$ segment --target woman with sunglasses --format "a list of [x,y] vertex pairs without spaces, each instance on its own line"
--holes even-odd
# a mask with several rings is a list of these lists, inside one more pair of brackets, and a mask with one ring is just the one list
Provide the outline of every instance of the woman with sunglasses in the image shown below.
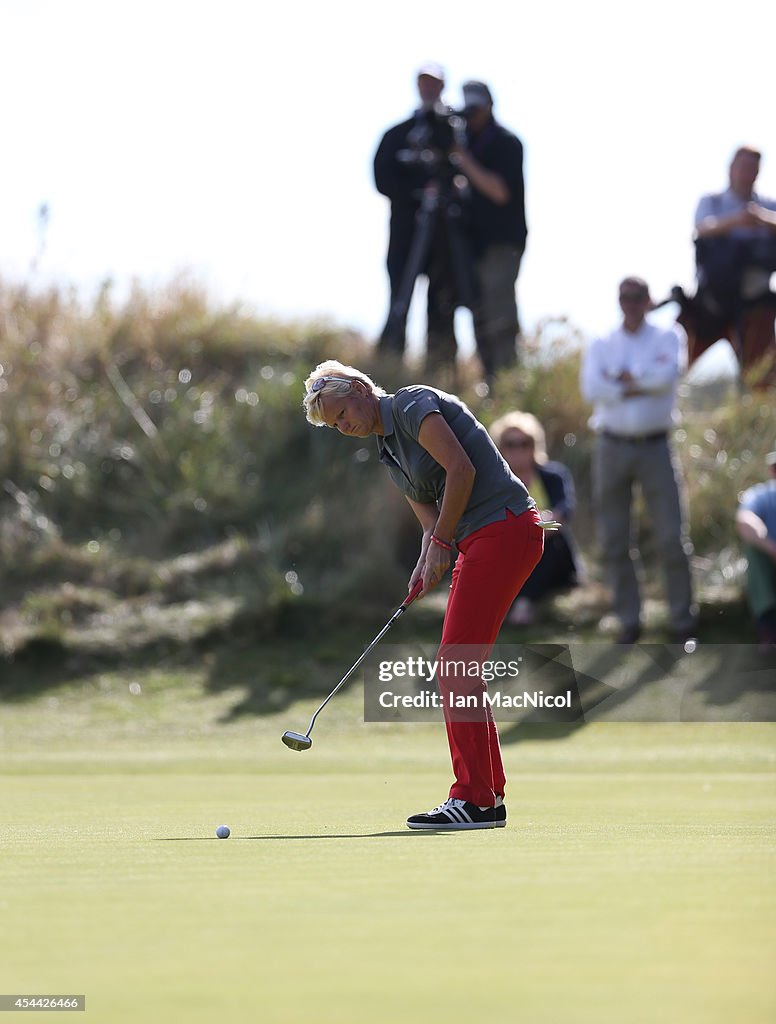
[[[389,395],[364,373],[331,359],[317,366],[305,382],[304,406],[307,420],[315,426],[327,426],[354,438],[376,435],[379,458],[409,503],[422,528],[420,555],[407,585],[410,591],[422,578],[424,594],[438,585],[450,566],[454,544],[457,551],[438,655],[438,682],[442,693],[454,778],[448,799],[432,810],[407,818],[409,828],[457,830],[503,827],[506,823],[505,780],[497,729],[488,702],[480,699],[477,711],[457,716],[445,698],[455,684],[444,668],[465,653],[481,662],[487,659],[511,604],[542,555],[544,533],[536,506],[522,482],[509,469],[486,430],[459,398],[428,386],[412,385]],[[466,678],[467,693],[485,691],[483,681]]]
[[[561,463],[548,461],[544,428],[533,414],[515,410],[499,418],[490,427],[491,437],[514,474],[523,482],[539,508],[542,519],[558,521],[565,526],[573,514],[575,507],[575,489],[570,470]],[[568,529],[546,536],[543,556],[524,585],[507,616],[507,622],[512,625],[528,625],[534,621],[536,603],[546,596],[576,585],[580,574],[580,564],[575,545]]]

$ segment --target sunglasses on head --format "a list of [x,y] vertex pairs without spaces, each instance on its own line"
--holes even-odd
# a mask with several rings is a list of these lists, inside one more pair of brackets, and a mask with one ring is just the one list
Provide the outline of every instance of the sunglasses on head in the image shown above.
[[312,395],[322,390],[323,387],[329,382],[341,382],[351,384],[353,383],[353,379],[340,376],[329,375],[317,378],[312,384],[308,392],[308,395]]

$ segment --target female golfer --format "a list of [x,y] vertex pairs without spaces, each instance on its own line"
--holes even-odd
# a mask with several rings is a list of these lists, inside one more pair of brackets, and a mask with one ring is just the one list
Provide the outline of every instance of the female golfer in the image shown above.
[[[379,457],[407,499],[423,529],[420,556],[408,584],[410,590],[421,577],[424,594],[438,585],[450,565],[453,543],[458,550],[443,627],[437,676],[442,695],[454,777],[448,800],[432,810],[407,818],[409,828],[458,830],[502,827],[506,824],[505,781],[497,730],[488,702],[480,699],[477,712],[459,715],[448,709],[447,694],[461,691],[461,679],[450,680],[443,665],[472,659],[474,651],[479,662],[488,658],[506,613],[543,553],[543,531],[535,504],[522,483],[511,471],[484,428],[460,399],[428,386],[406,386],[390,396],[359,370],[330,359],[316,367],[305,382],[304,405],[308,421],[360,439],[375,433]],[[466,693],[483,693],[485,686],[480,679],[465,679]]]

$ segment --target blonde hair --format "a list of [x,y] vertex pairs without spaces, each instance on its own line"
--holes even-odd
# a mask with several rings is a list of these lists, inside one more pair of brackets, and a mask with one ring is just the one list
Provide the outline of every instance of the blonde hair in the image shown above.
[[[360,381],[373,394],[378,397],[386,394],[385,390],[380,387],[365,373],[331,358],[317,365],[305,381],[305,393],[303,404],[307,421],[316,426],[326,426],[320,400],[327,395],[345,395],[350,393],[354,381]],[[331,377],[319,389],[313,390],[314,382],[325,377]]]
[[489,433],[496,446],[500,449],[504,436],[508,430],[513,429],[519,430],[533,441],[534,453],[534,461],[538,464],[543,464],[548,461],[545,432],[539,420],[532,413],[515,410],[507,413],[499,418],[491,425]]

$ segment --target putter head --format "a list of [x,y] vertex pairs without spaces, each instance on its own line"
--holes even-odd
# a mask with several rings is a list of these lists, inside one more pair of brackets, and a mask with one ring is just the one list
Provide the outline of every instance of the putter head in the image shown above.
[[301,751],[309,750],[312,745],[312,739],[308,736],[287,730],[282,736],[282,742],[292,750]]

